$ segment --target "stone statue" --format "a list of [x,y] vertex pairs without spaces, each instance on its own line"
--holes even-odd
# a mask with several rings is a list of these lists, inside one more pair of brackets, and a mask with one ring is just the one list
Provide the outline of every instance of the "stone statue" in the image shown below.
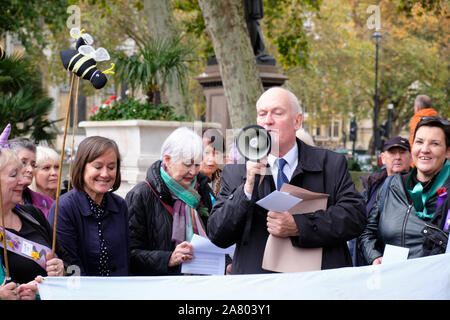
[[[243,0],[244,4],[245,12],[245,18],[253,50],[257,64],[268,65],[275,65],[275,59],[271,56],[266,53],[259,21],[258,20],[263,18],[263,0]],[[212,65],[217,64],[215,54],[208,59],[207,64]]]
[[260,24],[258,20],[263,18],[263,0],[243,0],[245,9],[245,18],[253,50],[258,64],[262,64],[275,65],[275,59],[266,53],[265,47],[261,30]]

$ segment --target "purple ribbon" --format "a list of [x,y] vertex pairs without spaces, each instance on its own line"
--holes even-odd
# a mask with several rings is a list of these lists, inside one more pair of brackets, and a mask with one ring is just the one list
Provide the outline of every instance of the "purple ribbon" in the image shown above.
[[450,209],[449,209],[446,216],[445,221],[444,227],[443,230],[446,231],[449,229],[450,219]]
[[[29,240],[15,234],[5,229],[6,236],[7,250],[29,259],[33,261],[39,265],[46,271],[46,253],[53,251],[46,246]],[[0,242],[0,247],[3,248],[3,241]],[[0,238],[2,239],[4,233],[1,233]],[[4,231],[0,226],[0,232]],[[57,257],[56,253],[55,255],[56,259]]]
[[[447,198],[447,192],[445,192],[439,195],[437,200],[437,204],[436,208],[439,208],[444,202]],[[446,216],[443,230],[445,231],[449,229],[450,219],[450,209],[449,209]]]

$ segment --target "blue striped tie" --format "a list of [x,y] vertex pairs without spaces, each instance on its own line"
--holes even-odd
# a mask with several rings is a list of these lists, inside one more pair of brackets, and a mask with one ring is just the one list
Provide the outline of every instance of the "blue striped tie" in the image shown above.
[[278,161],[278,165],[277,184],[277,190],[280,190],[283,183],[289,183],[289,181],[287,177],[283,172],[283,169],[287,162],[285,159],[281,158],[279,158]]

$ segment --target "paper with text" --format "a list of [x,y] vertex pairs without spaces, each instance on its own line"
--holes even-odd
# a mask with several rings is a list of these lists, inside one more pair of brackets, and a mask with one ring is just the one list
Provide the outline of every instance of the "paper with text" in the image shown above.
[[229,254],[232,258],[234,254],[235,245],[229,247],[224,249],[216,246],[208,239],[194,234],[191,243],[194,247],[193,252],[195,258],[182,264],[181,273],[197,274],[218,275],[224,275],[225,271],[225,254]]

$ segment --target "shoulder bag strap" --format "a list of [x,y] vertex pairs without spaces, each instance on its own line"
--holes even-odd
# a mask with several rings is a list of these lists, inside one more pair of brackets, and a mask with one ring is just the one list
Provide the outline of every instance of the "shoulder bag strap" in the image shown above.
[[144,181],[150,188],[156,197],[167,210],[169,211],[172,216],[173,214],[173,208],[162,201],[160,197],[153,188],[149,182],[145,179]]

